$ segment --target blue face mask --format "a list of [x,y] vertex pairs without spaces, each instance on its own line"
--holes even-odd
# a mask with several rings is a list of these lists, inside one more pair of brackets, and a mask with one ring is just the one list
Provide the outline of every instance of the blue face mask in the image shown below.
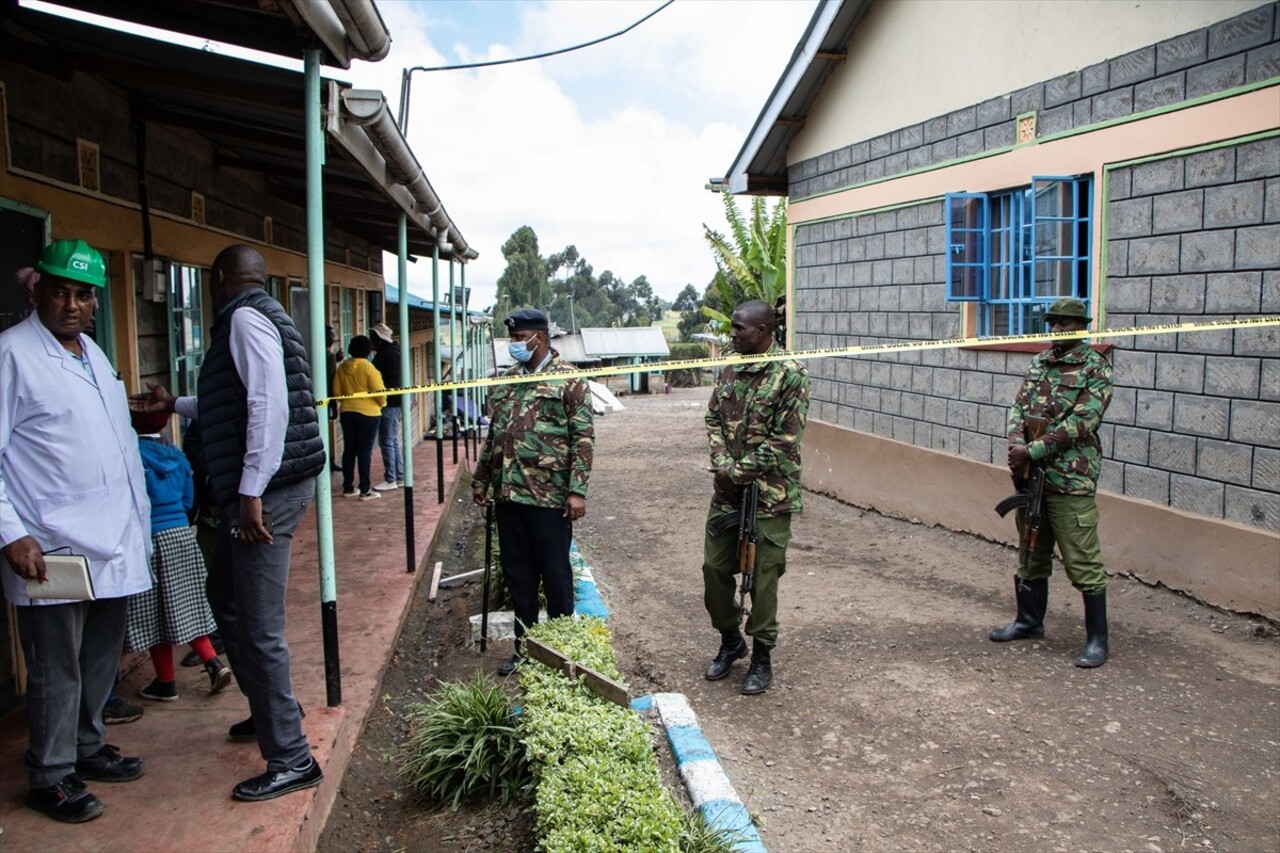
[[510,356],[516,361],[525,364],[531,361],[534,353],[529,349],[527,341],[510,341],[508,344],[508,351]]

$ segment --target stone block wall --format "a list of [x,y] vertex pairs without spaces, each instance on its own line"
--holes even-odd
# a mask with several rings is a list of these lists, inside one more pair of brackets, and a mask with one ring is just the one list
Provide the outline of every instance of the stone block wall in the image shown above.
[[[1280,329],[1268,328],[1115,339],[1116,393],[1105,424],[1113,461],[1103,468],[1102,488],[1212,517],[1280,530]],[[1116,169],[1110,179],[1105,326],[1116,328],[1280,313],[1280,136]]]
[[795,200],[890,177],[913,170],[1010,146],[1015,142],[1016,116],[1031,112],[1037,113],[1036,136],[1040,138],[1143,112],[1244,85],[1280,77],[1280,3],[1271,3],[1224,21],[1079,70],[796,163],[789,166],[789,196]]

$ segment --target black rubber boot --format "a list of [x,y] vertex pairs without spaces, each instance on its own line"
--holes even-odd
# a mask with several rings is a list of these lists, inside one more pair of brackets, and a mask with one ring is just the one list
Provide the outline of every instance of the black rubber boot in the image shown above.
[[729,673],[733,662],[746,656],[748,652],[746,641],[740,630],[736,628],[731,630],[721,632],[722,642],[718,652],[706,671],[705,678],[710,681],[717,681],[726,677]]
[[1105,590],[1094,593],[1083,593],[1086,632],[1087,640],[1081,654],[1075,661],[1075,666],[1083,668],[1094,668],[1104,665],[1108,656],[1108,628]]
[[752,657],[750,667],[742,685],[741,693],[745,695],[755,695],[765,692],[769,687],[772,681],[770,648],[755,640],[753,644]]
[[1017,615],[1014,622],[1003,628],[991,630],[988,635],[990,640],[996,642],[1005,642],[1018,639],[1044,637],[1043,620],[1047,608],[1048,588],[1048,579],[1025,580],[1015,575],[1015,590],[1017,605]]

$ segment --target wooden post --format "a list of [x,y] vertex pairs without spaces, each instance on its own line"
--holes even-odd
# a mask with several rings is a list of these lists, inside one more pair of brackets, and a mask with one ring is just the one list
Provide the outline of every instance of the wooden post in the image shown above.
[[525,637],[524,642],[528,656],[564,674],[571,679],[581,678],[583,682],[592,692],[608,701],[626,708],[630,708],[629,694],[625,686],[569,658],[561,652],[530,637]]
[[436,598],[442,569],[442,562],[438,561],[434,567],[429,589],[428,600],[433,602]]

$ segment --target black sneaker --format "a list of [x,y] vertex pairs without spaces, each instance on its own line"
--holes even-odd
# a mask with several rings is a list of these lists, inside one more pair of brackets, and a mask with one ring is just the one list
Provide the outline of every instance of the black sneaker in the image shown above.
[[144,713],[143,707],[117,696],[109,700],[106,704],[103,711],[103,720],[105,724],[110,725],[129,723],[140,719]]
[[210,694],[220,693],[230,682],[232,678],[232,671],[221,662],[219,658],[215,657],[204,664],[204,668],[210,679]]
[[33,788],[28,791],[26,801],[28,806],[47,815],[56,820],[67,823],[82,823],[99,817],[105,809],[104,804],[94,795],[86,790],[83,784],[72,773],[53,785],[45,788]]
[[149,684],[139,689],[139,695],[143,698],[155,701],[168,702],[177,701],[179,697],[176,688],[176,682],[172,681],[165,682],[154,678]]
[[515,654],[509,659],[505,661],[498,667],[497,672],[498,676],[506,677],[512,674],[523,662],[524,658],[519,654]]
[[75,765],[75,775],[83,779],[107,782],[127,782],[138,778],[145,772],[141,758],[122,756],[116,746],[106,744],[91,756],[78,758]]

